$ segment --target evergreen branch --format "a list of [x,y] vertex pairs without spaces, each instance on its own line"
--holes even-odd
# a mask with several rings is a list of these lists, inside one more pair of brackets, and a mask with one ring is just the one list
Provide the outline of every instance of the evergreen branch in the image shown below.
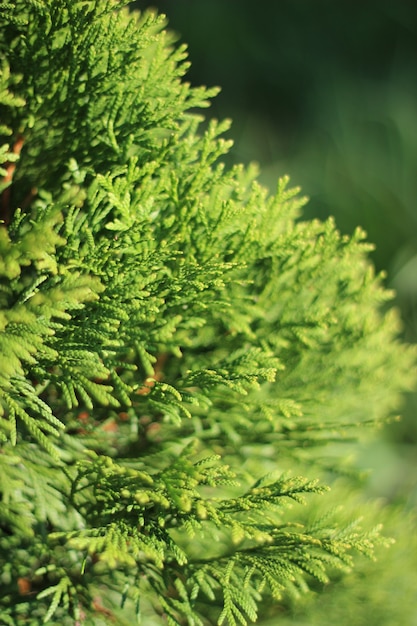
[[[272,195],[257,180],[256,168],[221,163],[232,143],[224,137],[230,122],[205,122],[196,110],[208,106],[217,89],[194,88],[182,80],[188,66],[185,51],[165,29],[166,19],[151,12],[128,12],[124,0],[15,0],[0,4],[0,78],[1,134],[9,139],[0,149],[1,206],[0,245],[0,571],[6,594],[0,600],[0,620],[6,624],[24,622],[31,626],[47,621],[64,626],[128,620],[142,608],[152,623],[243,625],[258,618],[267,599],[280,607],[313,585],[319,586],[354,565],[356,553],[372,557],[378,530],[362,531],[357,522],[347,523],[341,511],[311,522],[311,511],[327,488],[310,476],[313,465],[318,476],[346,471],[340,454],[324,456],[323,446],[348,441],[396,413],[401,394],[415,383],[416,351],[400,343],[398,314],[386,311],[392,296],[367,260],[370,249],[360,229],[350,237],[339,234],[333,221],[298,221],[304,200],[284,176]],[[337,482],[327,501],[344,497]]]

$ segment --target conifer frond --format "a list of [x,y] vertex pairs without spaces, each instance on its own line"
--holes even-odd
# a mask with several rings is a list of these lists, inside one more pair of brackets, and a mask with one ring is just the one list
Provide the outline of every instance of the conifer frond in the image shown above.
[[59,583],[44,590],[38,594],[37,599],[39,600],[47,597],[52,596],[50,605],[44,619],[45,623],[49,621],[56,611],[59,604],[63,604],[64,609],[68,609],[69,606],[72,600],[71,596],[73,595],[72,583],[66,576],[60,577]]
[[370,248],[359,229],[351,238],[340,234],[332,221],[300,221],[300,210],[305,201],[283,176],[272,195],[257,180],[256,167],[226,166],[220,161],[230,148],[229,121],[204,123],[197,110],[208,105],[218,89],[194,88],[182,79],[188,67],[186,52],[165,29],[166,19],[151,12],[129,12],[123,0],[15,0],[0,5],[0,81],[1,133],[8,141],[0,150],[0,494],[0,582],[6,590],[0,601],[0,622],[67,625],[130,620],[130,613],[155,609],[151,622],[187,626],[247,624],[256,620],[266,598],[280,605],[307,590],[314,580],[322,584],[353,565],[355,552],[372,558],[377,532],[345,521],[341,512],[312,521],[308,514],[321,493],[324,513],[338,500],[338,486],[328,495],[325,483],[345,467],[335,444],[350,441],[396,412],[400,396],[415,383],[416,350],[399,342],[399,316],[386,308],[392,296],[366,258]]

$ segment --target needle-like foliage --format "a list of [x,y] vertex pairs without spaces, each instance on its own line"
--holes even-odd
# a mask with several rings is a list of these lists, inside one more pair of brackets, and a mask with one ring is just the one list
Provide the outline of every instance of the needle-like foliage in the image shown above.
[[218,90],[192,87],[183,79],[187,66],[184,47],[175,46],[161,16],[131,12],[117,0],[14,0],[0,4],[1,223],[0,228],[0,584],[0,622],[7,625],[131,623],[134,612],[147,624],[236,626],[254,622],[268,597],[278,604],[307,590],[314,580],[326,583],[336,569],[349,570],[357,552],[371,556],[378,533],[335,507],[338,489],[326,494],[334,473],[349,472],[336,444],[348,442],[394,414],[402,392],[414,382],[415,353],[398,340],[399,320],[386,304],[391,298],[366,257],[370,248],[359,229],[352,237],[340,236],[333,222],[301,221],[299,212],[305,200],[282,177],[273,196],[257,183],[254,167],[224,167],[220,159],[231,147],[223,137],[230,123],[205,122],[199,111]]

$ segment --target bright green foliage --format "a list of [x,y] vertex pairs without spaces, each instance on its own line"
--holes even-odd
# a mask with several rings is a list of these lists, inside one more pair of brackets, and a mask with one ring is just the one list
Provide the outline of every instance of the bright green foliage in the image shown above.
[[5,624],[131,624],[134,611],[148,624],[231,625],[252,623],[269,597],[278,604],[307,590],[314,580],[325,584],[336,570],[349,570],[356,552],[371,556],[378,533],[337,508],[337,490],[327,495],[333,473],[350,473],[335,443],[347,442],[394,413],[402,392],[413,384],[415,353],[398,341],[399,319],[385,304],[390,298],[368,261],[363,232],[342,238],[332,222],[302,222],[298,216],[304,201],[283,177],[272,197],[256,181],[256,170],[239,166],[226,171],[219,159],[231,145],[221,137],[230,124],[205,121],[197,112],[217,91],[191,87],[182,79],[187,67],[184,48],[175,48],[160,16],[129,13],[123,2],[108,0],[16,0],[0,5],[2,180],[0,242],[0,493],[0,621]]

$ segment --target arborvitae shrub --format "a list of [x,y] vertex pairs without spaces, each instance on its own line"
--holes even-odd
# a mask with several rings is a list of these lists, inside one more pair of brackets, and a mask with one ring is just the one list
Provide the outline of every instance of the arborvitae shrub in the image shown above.
[[374,275],[362,231],[341,237],[333,222],[302,221],[299,213],[304,201],[283,177],[272,196],[257,183],[254,167],[223,167],[221,159],[231,144],[221,137],[230,124],[204,120],[199,111],[217,91],[191,87],[182,79],[187,68],[184,47],[175,47],[161,16],[133,13],[115,0],[16,0],[1,4],[1,86],[0,367],[1,436],[0,473],[0,618],[2,624],[130,624],[135,611],[144,614],[145,625],[248,624],[271,602],[280,607],[351,567],[358,552],[371,556],[379,534],[370,521],[359,523],[360,512],[337,506],[347,498],[335,476],[354,474],[345,458],[349,443],[395,414],[401,393],[414,382],[415,353],[398,340],[399,322],[380,277]]

